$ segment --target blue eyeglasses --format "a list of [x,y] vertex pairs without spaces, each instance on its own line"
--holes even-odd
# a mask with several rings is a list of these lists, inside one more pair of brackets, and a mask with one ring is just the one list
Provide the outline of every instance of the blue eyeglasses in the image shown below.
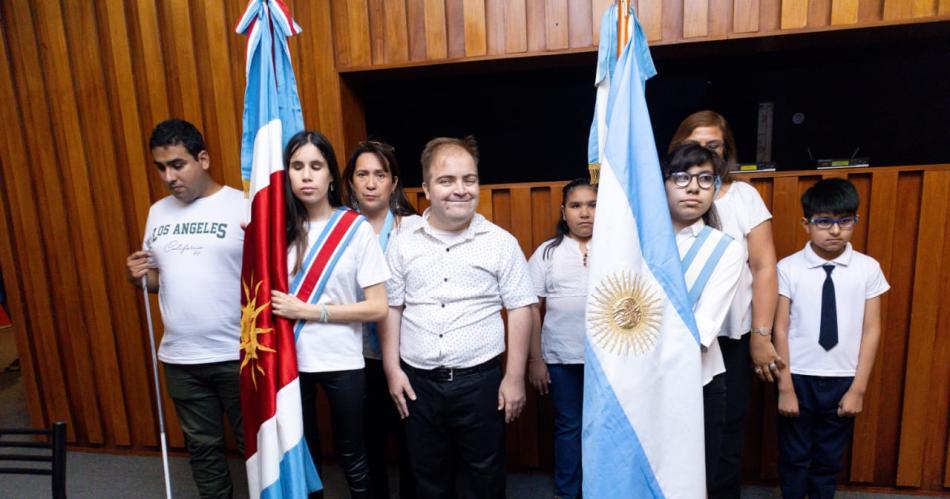
[[858,216],[854,215],[855,216],[848,216],[839,218],[825,217],[814,217],[808,222],[818,228],[826,230],[835,225],[844,230],[851,229],[855,226],[858,220]]

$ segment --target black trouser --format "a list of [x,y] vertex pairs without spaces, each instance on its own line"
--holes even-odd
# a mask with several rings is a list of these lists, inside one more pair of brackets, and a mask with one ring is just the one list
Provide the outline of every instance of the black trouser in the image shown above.
[[404,499],[413,499],[416,495],[416,487],[410,468],[404,426],[390,395],[386,378],[381,361],[367,358],[365,371],[366,381],[366,396],[364,418],[365,438],[374,497],[378,499],[390,499],[390,493],[387,469],[387,452],[390,435],[395,435],[397,445],[399,465],[399,498]]
[[[300,372],[300,381],[304,434],[314,462],[322,473],[322,456],[318,429],[316,405],[316,388],[318,384],[322,386],[329,402],[334,443],[337,459],[346,477],[352,498],[371,498],[372,494],[363,433],[363,416],[365,392],[365,379],[363,369],[354,370],[310,373]],[[323,491],[310,494],[310,498],[322,498]]]
[[827,377],[792,374],[792,380],[799,407],[799,417],[777,416],[777,431],[779,443],[779,461],[778,466],[780,487],[784,499],[822,499],[832,499],[835,494],[837,475],[842,467],[842,459],[854,427],[854,418],[837,416],[839,402],[853,383],[853,377]]
[[226,453],[223,422],[225,413],[230,421],[239,450],[243,453],[243,429],[240,398],[240,377],[239,360],[201,364],[179,364],[163,363],[165,372],[167,390],[175,405],[176,411],[190,456],[193,479],[202,498],[229,498],[234,494]]
[[709,492],[709,499],[739,499],[742,475],[742,453],[744,441],[745,418],[748,410],[752,372],[749,344],[751,333],[747,333],[738,340],[722,337],[718,339],[726,370],[725,376],[726,394],[725,418],[722,427],[718,463],[714,480]]
[[404,369],[417,396],[416,401],[408,401],[409,415],[406,421],[406,432],[413,474],[416,479],[418,496],[424,499],[475,498],[484,499],[505,497],[506,478],[505,465],[505,431],[504,412],[497,409],[498,391],[502,377],[499,361],[495,359],[475,370],[445,377],[428,371],[418,370],[404,364]]
[[720,373],[703,387],[704,409],[704,437],[705,449],[706,483],[707,491],[711,486],[715,474],[718,461],[722,427],[725,415],[727,396],[725,378],[725,373]]

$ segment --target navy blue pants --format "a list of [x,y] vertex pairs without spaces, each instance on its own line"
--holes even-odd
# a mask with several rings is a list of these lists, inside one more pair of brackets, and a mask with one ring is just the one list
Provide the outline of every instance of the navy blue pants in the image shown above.
[[581,438],[584,372],[584,364],[547,364],[551,380],[550,391],[554,415],[554,482],[557,497],[568,499],[580,497],[582,483],[581,462]]
[[853,382],[853,377],[824,377],[792,374],[792,380],[799,407],[799,417],[778,417],[777,428],[779,443],[779,474],[781,491],[785,499],[799,499],[807,496],[811,499],[834,498],[837,474],[841,470],[843,454],[853,430],[854,418],[837,416],[838,404]]

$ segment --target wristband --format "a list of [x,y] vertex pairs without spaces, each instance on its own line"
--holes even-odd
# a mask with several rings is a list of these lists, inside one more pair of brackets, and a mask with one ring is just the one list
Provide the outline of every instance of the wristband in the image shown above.
[[771,336],[772,332],[772,328],[770,327],[764,326],[760,326],[758,327],[754,327],[750,330],[754,333],[758,334],[762,336]]
[[329,319],[328,310],[327,312],[326,304],[321,304],[320,317],[319,319],[321,323],[327,323]]

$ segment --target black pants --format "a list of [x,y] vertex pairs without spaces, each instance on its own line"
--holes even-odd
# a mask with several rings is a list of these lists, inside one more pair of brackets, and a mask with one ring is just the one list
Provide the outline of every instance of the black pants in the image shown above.
[[[302,404],[304,435],[315,465],[322,471],[322,458],[316,411],[316,388],[318,384],[322,386],[329,402],[334,443],[337,459],[346,477],[352,498],[372,498],[371,484],[363,434],[363,418],[365,391],[365,379],[363,369],[354,370],[311,373],[300,372],[300,385]],[[310,495],[311,498],[322,498],[322,491]]]
[[726,410],[726,402],[727,398],[725,378],[725,372],[717,375],[703,387],[704,411],[704,438],[705,450],[706,484],[708,490],[711,486],[719,458],[719,451],[721,439],[721,432]]
[[506,479],[505,462],[505,431],[504,412],[497,409],[498,391],[503,375],[496,359],[487,369],[476,372],[454,376],[452,380],[434,380],[428,373],[403,365],[417,396],[416,401],[409,401],[409,416],[406,421],[406,432],[413,475],[416,479],[418,497],[425,499],[474,498],[484,499],[505,498]]
[[739,499],[742,475],[742,453],[744,441],[745,418],[748,410],[752,372],[749,342],[752,333],[747,333],[738,340],[722,337],[718,339],[726,370],[725,377],[726,394],[725,417],[720,434],[719,457],[715,476],[711,485],[708,489],[710,499]]
[[376,499],[390,499],[390,493],[387,469],[387,452],[390,435],[395,435],[397,445],[399,465],[399,498],[404,499],[411,499],[416,497],[415,481],[410,470],[406,439],[403,423],[389,393],[387,382],[381,361],[367,358],[365,371],[366,381],[366,396],[364,418],[365,438],[373,492]]
[[825,377],[792,374],[792,380],[799,407],[799,417],[777,417],[777,429],[779,444],[779,459],[778,468],[781,491],[785,499],[803,499],[806,495],[810,499],[832,499],[835,493],[837,473],[842,469],[842,458],[853,429],[854,418],[837,416],[838,404],[853,382],[853,377]]

